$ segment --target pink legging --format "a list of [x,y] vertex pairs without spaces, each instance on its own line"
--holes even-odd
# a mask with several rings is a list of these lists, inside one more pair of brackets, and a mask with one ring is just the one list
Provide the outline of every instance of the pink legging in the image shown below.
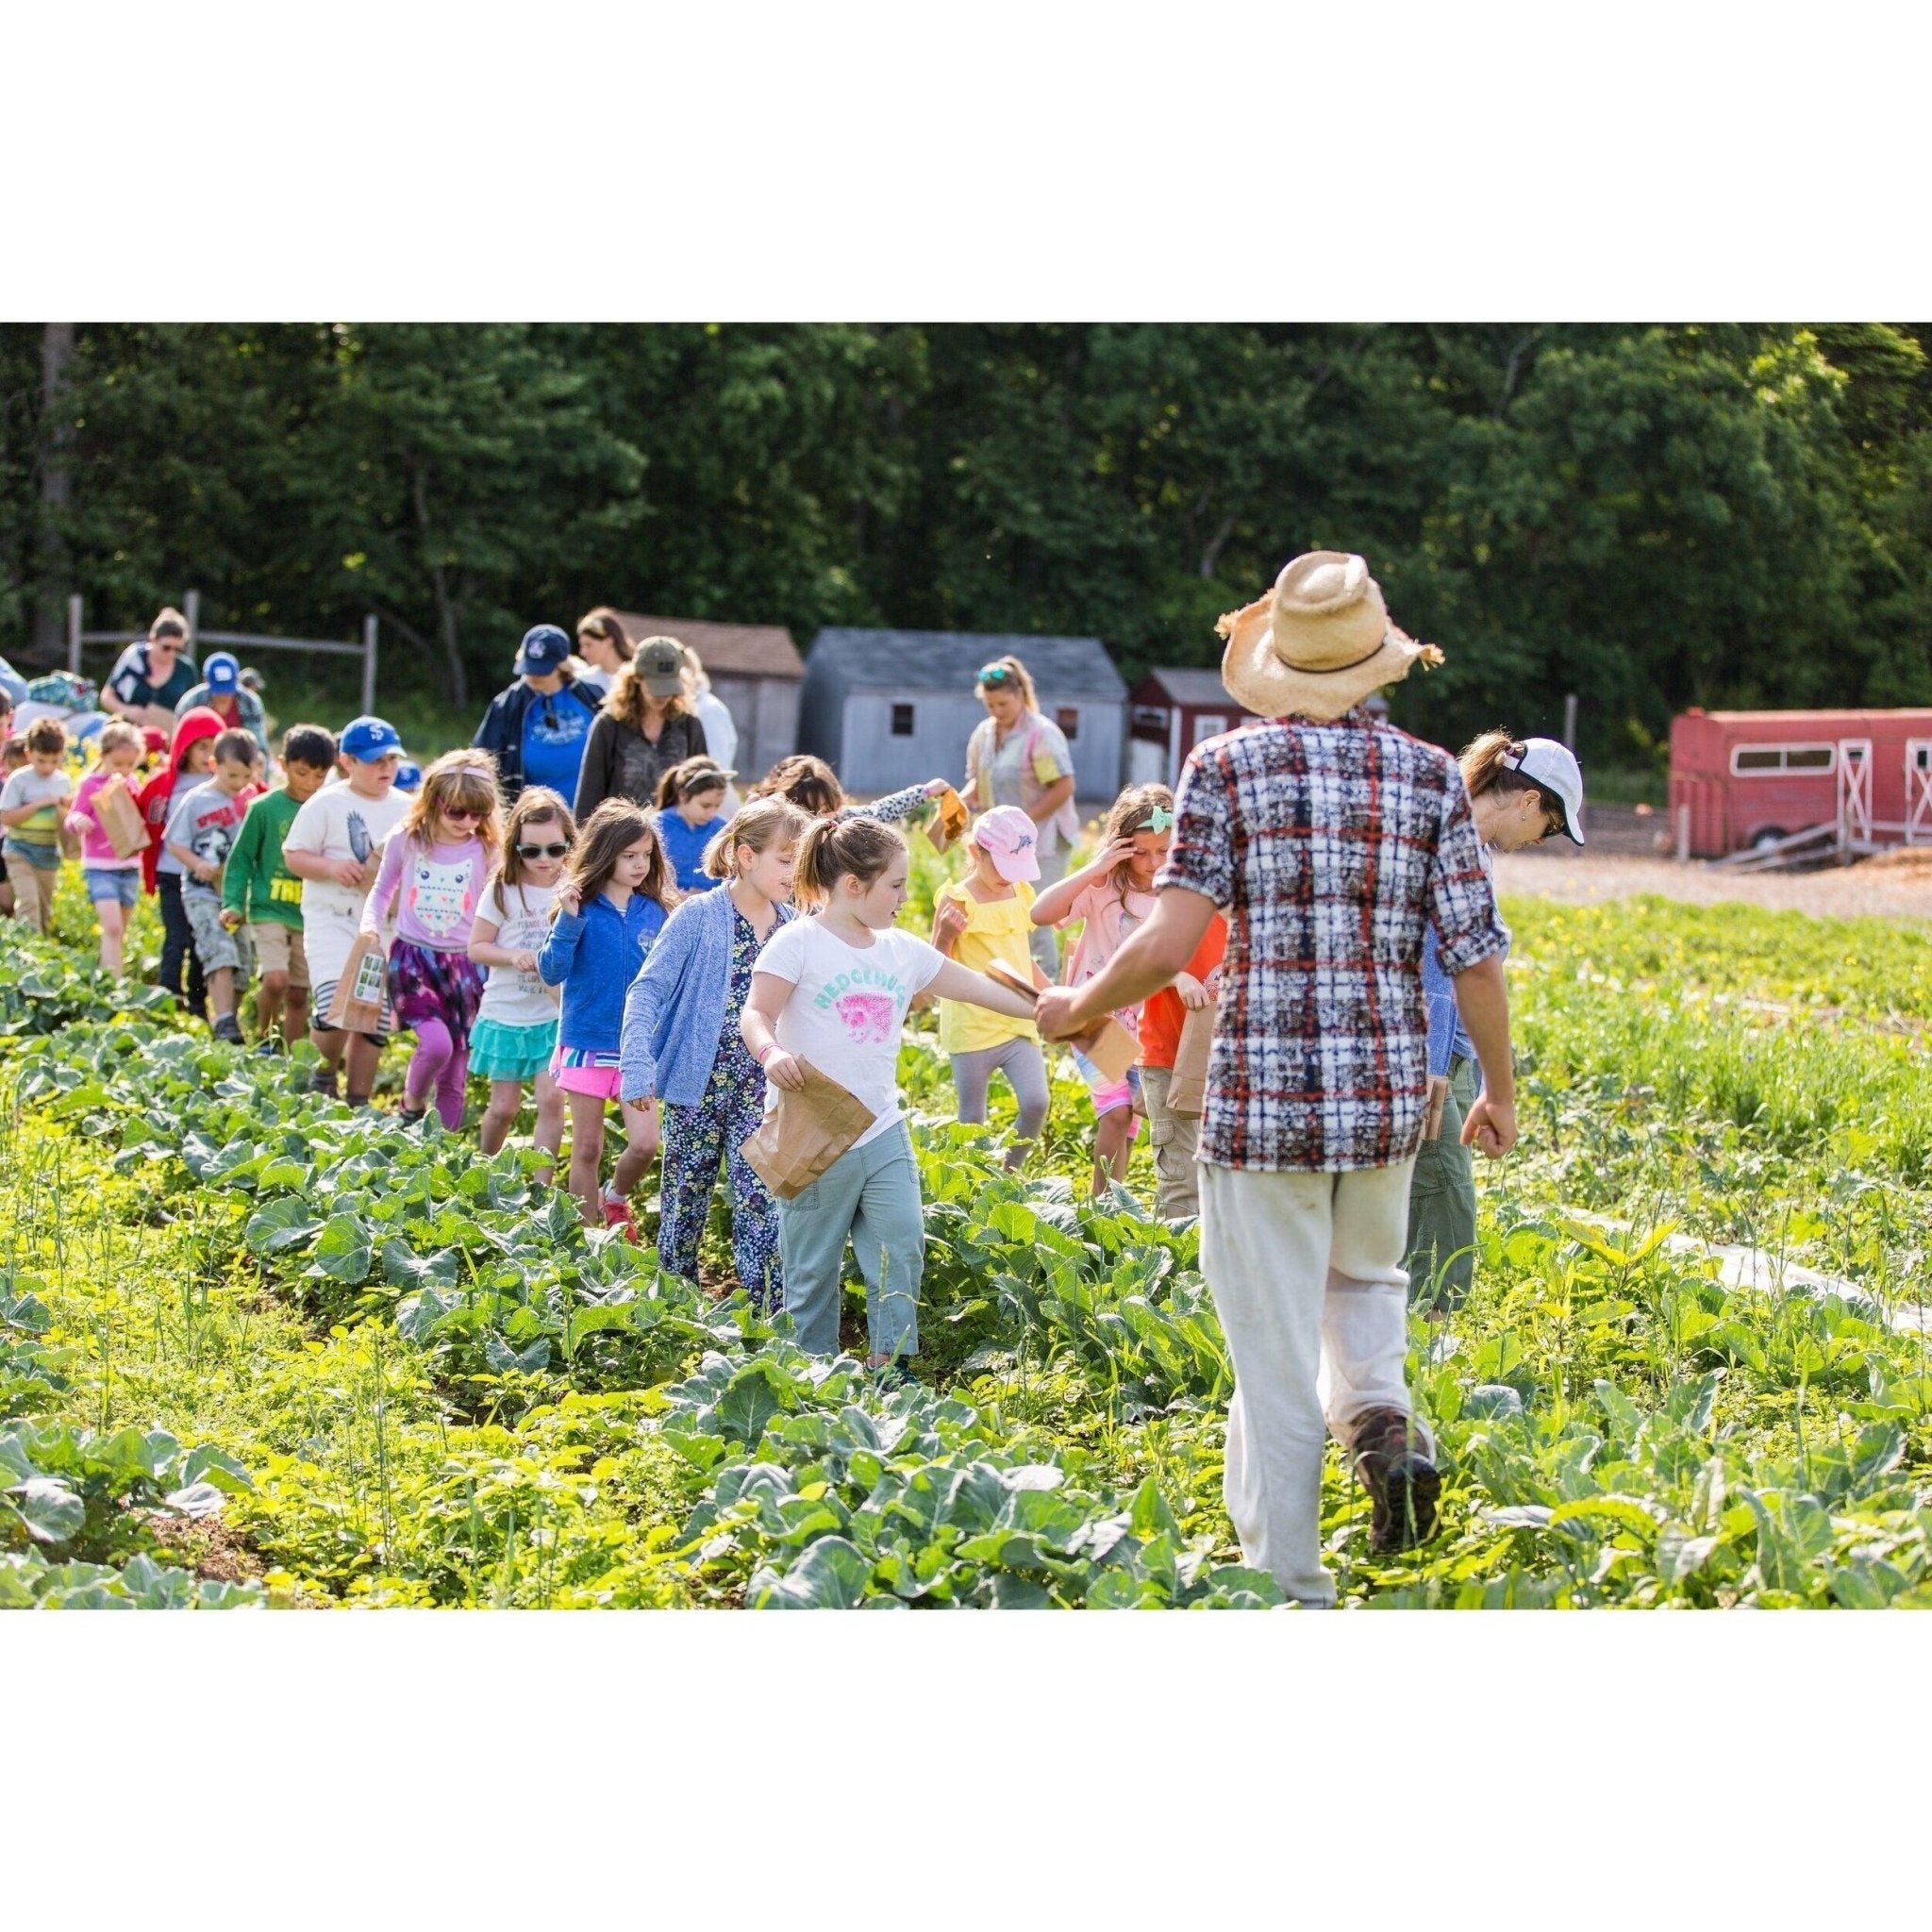
[[451,1131],[459,1130],[463,1120],[469,1052],[467,1044],[458,1047],[444,1021],[422,1018],[412,1022],[418,1041],[404,1078],[405,1104],[412,1108],[428,1105],[428,1090],[433,1086],[436,1108],[442,1124]]

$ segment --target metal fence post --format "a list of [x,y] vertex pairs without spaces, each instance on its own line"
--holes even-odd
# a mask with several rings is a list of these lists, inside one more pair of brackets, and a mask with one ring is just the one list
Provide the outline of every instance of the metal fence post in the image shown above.
[[195,647],[199,633],[199,590],[191,589],[186,591],[184,613],[188,635],[185,643],[185,654],[192,658],[199,658]]
[[83,600],[80,594],[70,594],[67,603],[68,627],[68,669],[78,676],[82,666],[81,632],[82,628]]
[[1679,863],[1687,863],[1690,858],[1691,806],[1687,802],[1680,804],[1677,815],[1676,858]]
[[1574,692],[1566,694],[1564,703],[1563,744],[1574,753],[1574,748],[1577,709],[1577,696]]
[[362,711],[364,715],[374,714],[375,705],[378,619],[373,614],[366,614],[363,625],[363,644],[364,656],[362,688]]

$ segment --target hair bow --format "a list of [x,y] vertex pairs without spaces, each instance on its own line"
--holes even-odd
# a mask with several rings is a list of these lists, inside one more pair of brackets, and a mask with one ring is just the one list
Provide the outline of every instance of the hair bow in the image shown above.
[[1158,833],[1171,829],[1176,821],[1171,809],[1157,805],[1151,810],[1141,828]]

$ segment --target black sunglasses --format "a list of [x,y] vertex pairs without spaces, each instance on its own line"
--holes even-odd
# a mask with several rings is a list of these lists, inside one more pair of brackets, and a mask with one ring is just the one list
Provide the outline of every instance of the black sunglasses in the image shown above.
[[519,843],[515,849],[518,856],[525,858],[558,858],[566,856],[571,848],[567,843],[558,842],[540,845]]

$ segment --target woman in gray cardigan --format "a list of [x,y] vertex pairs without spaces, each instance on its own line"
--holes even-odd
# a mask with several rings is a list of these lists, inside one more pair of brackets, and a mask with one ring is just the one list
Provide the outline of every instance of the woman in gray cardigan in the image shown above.
[[770,796],[742,807],[705,853],[705,871],[728,885],[684,899],[649,945],[643,965],[627,991],[620,1051],[621,1092],[631,1105],[660,1101],[662,1149],[658,1256],[668,1272],[696,1281],[698,1246],[723,1160],[730,1180],[734,1257],[740,1280],[761,1313],[774,1314],[783,1304],[776,1204],[740,1151],[763,1120],[766,1078],[737,1030],[758,954],[777,925],[795,916],[790,904],[797,843],[808,821],[783,796]]

